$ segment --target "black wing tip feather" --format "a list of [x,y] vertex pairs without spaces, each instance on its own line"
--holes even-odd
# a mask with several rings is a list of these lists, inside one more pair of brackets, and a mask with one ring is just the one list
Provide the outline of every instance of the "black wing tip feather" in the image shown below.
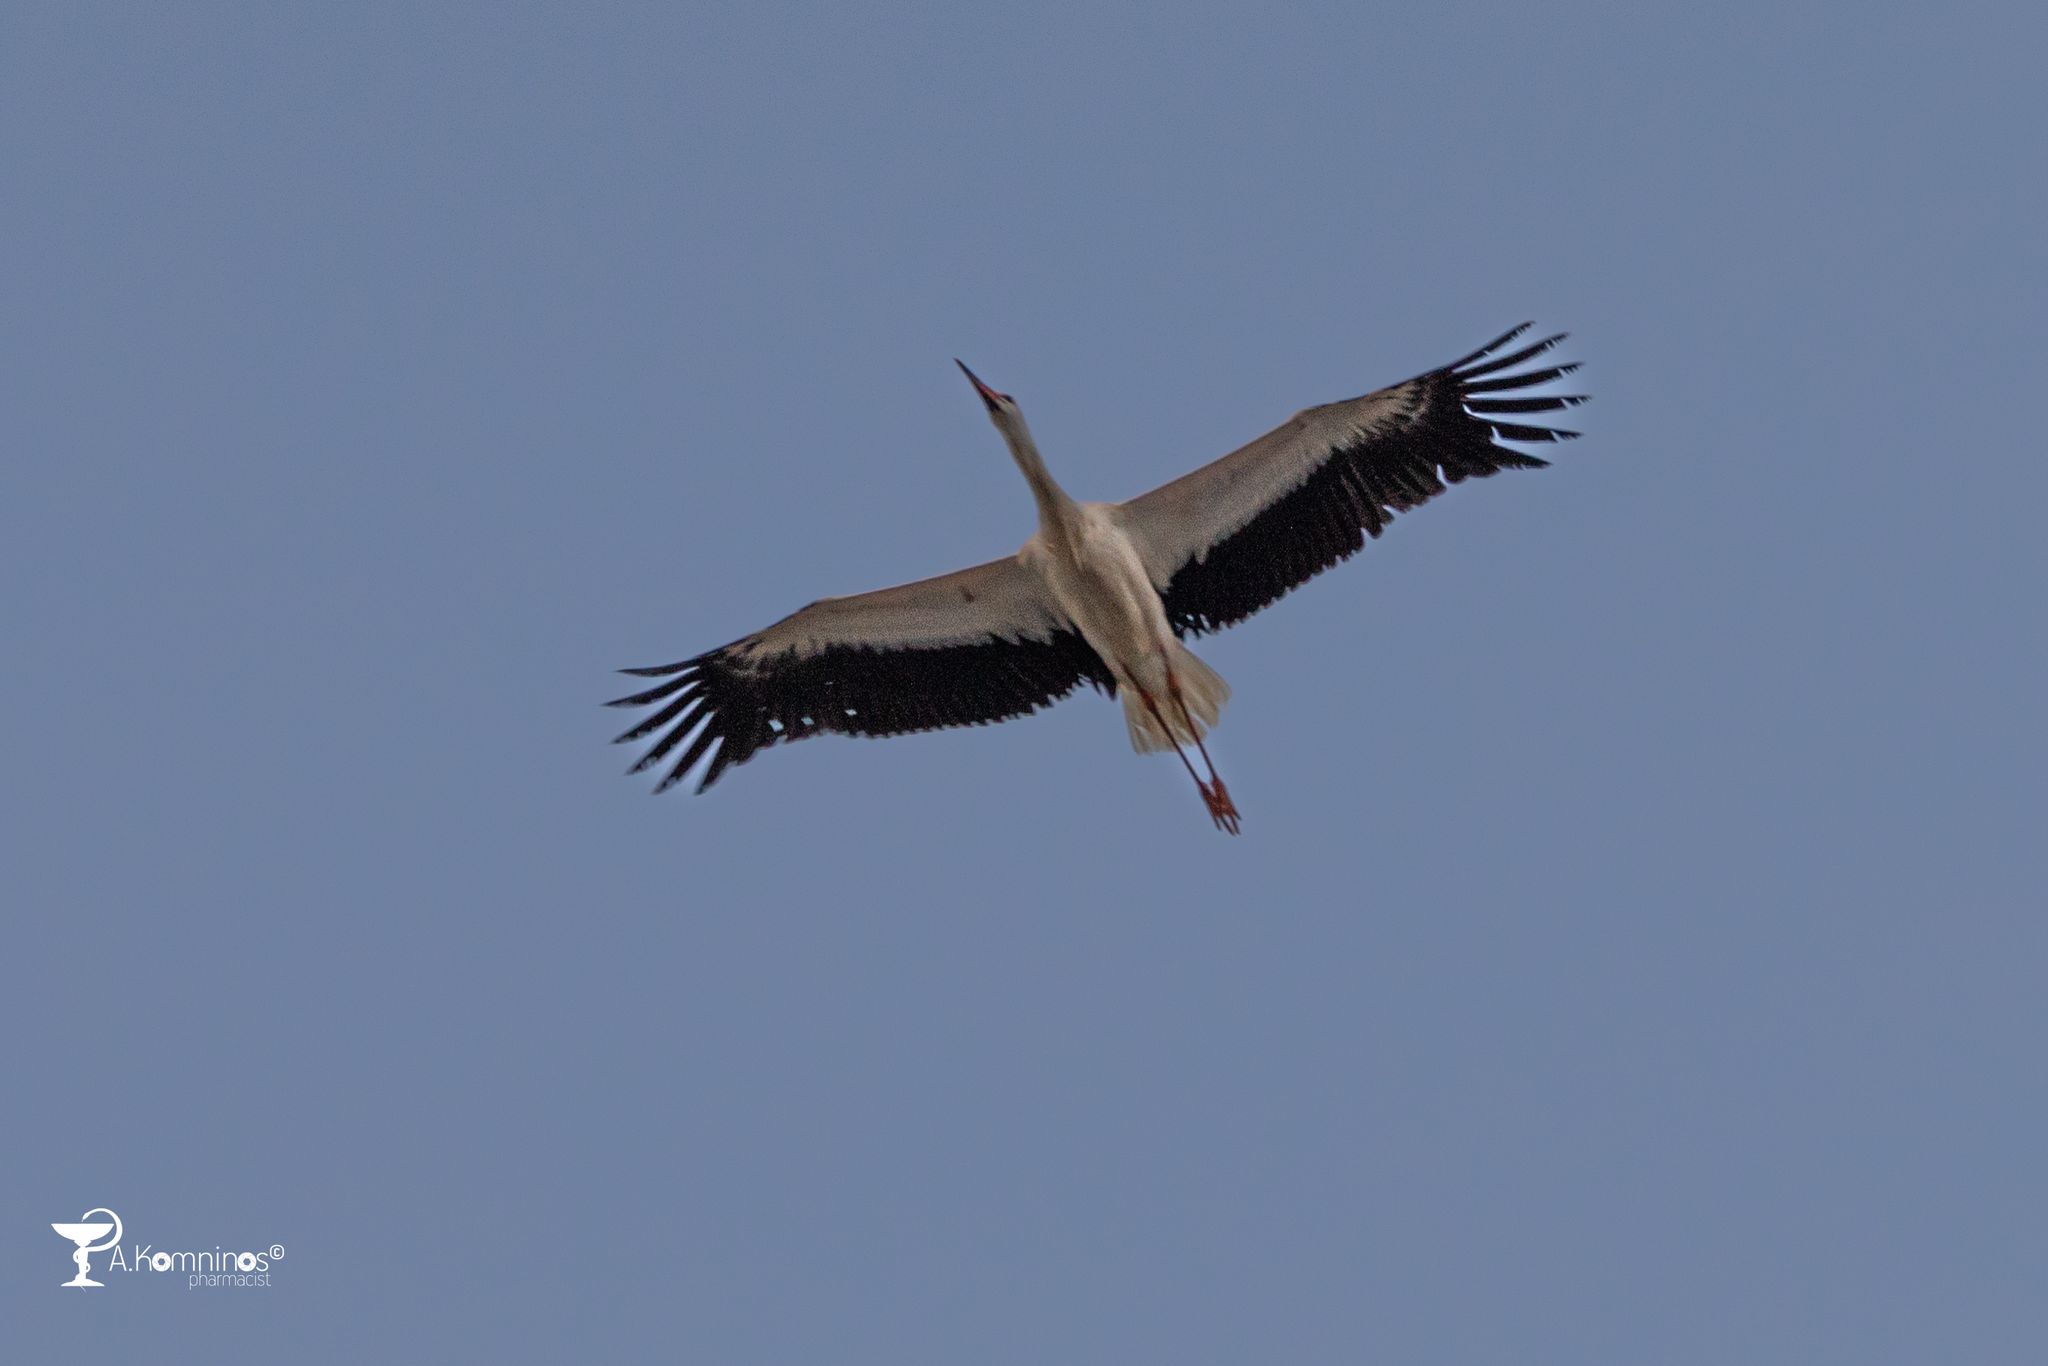
[[736,664],[730,646],[660,670],[626,672],[668,677],[656,687],[610,702],[616,706],[659,706],[656,711],[613,739],[616,744],[655,739],[627,773],[640,774],[663,763],[686,739],[689,743],[652,789],[658,795],[677,785],[702,763],[698,794],[710,788],[725,772],[775,744],[826,733],[879,737],[957,726],[986,724],[1025,715],[1066,695],[1082,682],[1114,689],[1108,669],[1076,632],[1061,631],[1048,641],[994,636],[965,645],[893,650],[840,646],[801,656],[792,652]]
[[1569,337],[1569,332],[1558,332],[1501,357],[1494,354],[1530,330],[1532,323],[1524,323],[1472,354],[1424,378],[1453,387],[1463,416],[1488,433],[1492,442],[1551,443],[1578,438],[1579,432],[1526,423],[1500,421],[1501,416],[1557,412],[1588,402],[1587,394],[1491,397],[1545,385],[1575,373],[1581,366],[1575,362],[1512,373],[1512,369],[1554,349]]
[[1439,370],[1427,378],[1452,391],[1461,420],[1449,425],[1483,433],[1493,456],[1490,467],[1467,471],[1484,477],[1502,468],[1541,468],[1549,463],[1499,443],[1546,444],[1576,439],[1580,432],[1515,419],[1567,410],[1589,401],[1589,394],[1529,395],[1517,392],[1554,382],[1579,370],[1577,362],[1517,372],[1513,370],[1561,344],[1570,334],[1560,332],[1493,359],[1492,355],[1527,328],[1518,329],[1460,364]]
[[1458,370],[1489,355],[1529,331],[1535,325],[1532,319],[1515,326],[1485,345],[1445,367],[1449,370]]
[[1515,393],[1561,379],[1580,368],[1574,363],[1514,373],[1515,368],[1551,351],[1569,336],[1562,332],[1500,354],[1535,326],[1527,321],[1456,361],[1413,380],[1424,398],[1403,424],[1379,426],[1347,446],[1336,448],[1309,478],[1230,537],[1178,571],[1165,592],[1168,619],[1178,634],[1201,635],[1239,622],[1379,537],[1397,513],[1409,511],[1468,478],[1486,478],[1504,469],[1544,469],[1551,462],[1507,443],[1553,443],[1576,438],[1580,433],[1509,419],[1560,411],[1587,402],[1586,394],[1528,396]]
[[1568,338],[1569,333],[1562,332],[1541,339],[1504,356],[1494,355],[1503,345],[1521,335],[1527,329],[1525,325],[1477,352],[1441,369],[1438,373],[1454,374],[1467,382],[1509,369],[1554,349]]

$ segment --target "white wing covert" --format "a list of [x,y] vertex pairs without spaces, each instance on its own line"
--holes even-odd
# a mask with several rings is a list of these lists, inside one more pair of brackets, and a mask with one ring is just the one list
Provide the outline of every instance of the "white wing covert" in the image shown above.
[[660,708],[615,739],[620,744],[660,736],[631,771],[653,768],[694,733],[695,737],[656,787],[664,791],[709,755],[698,792],[766,746],[825,733],[886,736],[946,727],[984,724],[1024,715],[1066,695],[1082,682],[1114,690],[1108,669],[1014,556],[941,576],[863,594],[821,599],[756,633],[691,659],[623,672],[665,681],[609,705]]
[[1498,442],[1560,442],[1578,433],[1504,420],[1506,416],[1561,410],[1585,401],[1583,395],[1493,397],[1559,380],[1576,364],[1505,374],[1565,340],[1562,333],[1493,360],[1486,359],[1528,330],[1527,322],[1455,363],[1358,398],[1306,409],[1281,426],[1223,458],[1121,505],[1119,511],[1178,635],[1200,635],[1239,622],[1356,551],[1386,528],[1395,512],[1410,510],[1467,478],[1489,476],[1505,468],[1542,468],[1549,462]]

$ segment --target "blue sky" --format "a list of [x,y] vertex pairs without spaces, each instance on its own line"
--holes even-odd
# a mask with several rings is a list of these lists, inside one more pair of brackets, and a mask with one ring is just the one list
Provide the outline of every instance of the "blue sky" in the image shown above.
[[[2044,362],[2036,11],[1554,6],[1268,7],[9,6],[0,18],[0,319],[7,931],[0,1008],[9,1111],[0,1307],[22,1359],[800,1361],[2037,1362],[2047,1339],[2041,729],[2044,469],[2027,404]],[[1246,817],[1242,839],[1216,836],[1172,760],[1131,756],[1116,708],[1091,694],[1004,728],[771,751],[700,800],[623,778],[612,668],[694,654],[805,603],[987,559],[1030,534],[1031,500],[950,357],[1022,400],[1054,470],[1079,497],[1128,497],[1320,402],[1436,366],[1524,318],[1570,331],[1592,402],[1554,469],[1461,488],[1203,654],[1236,688],[1213,750]],[[146,1277],[60,1292],[68,1248],[45,1227],[104,1204],[155,1248],[281,1244],[272,1287],[209,1291]]]

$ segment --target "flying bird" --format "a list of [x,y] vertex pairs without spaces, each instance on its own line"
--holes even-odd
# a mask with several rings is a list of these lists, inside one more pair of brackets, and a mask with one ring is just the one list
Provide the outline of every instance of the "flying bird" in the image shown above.
[[1499,443],[1557,442],[1578,435],[1521,420],[1580,404],[1585,395],[1522,395],[1572,373],[1576,364],[1521,368],[1565,339],[1563,333],[1498,355],[1532,326],[1525,323],[1458,361],[1364,396],[1309,408],[1229,455],[1125,503],[1077,503],[1051,476],[1015,399],[990,387],[960,364],[1032,491],[1039,528],[1017,553],[956,572],[864,594],[823,598],[750,636],[674,663],[623,671],[663,681],[609,705],[656,709],[615,739],[625,744],[656,737],[631,772],[657,767],[688,740],[654,790],[666,790],[704,761],[699,793],[767,747],[824,733],[884,736],[1003,721],[1036,711],[1086,683],[1122,701],[1130,742],[1138,753],[1175,750],[1219,829],[1237,834],[1241,818],[1204,745],[1231,690],[1183,641],[1238,623],[1378,537],[1392,519],[1466,479],[1549,462]]

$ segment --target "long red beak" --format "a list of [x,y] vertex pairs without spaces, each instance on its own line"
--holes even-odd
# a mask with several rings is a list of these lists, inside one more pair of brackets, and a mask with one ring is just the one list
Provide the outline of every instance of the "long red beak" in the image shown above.
[[995,411],[1002,396],[985,384],[962,362],[956,358],[956,364],[973,385],[990,411]]

